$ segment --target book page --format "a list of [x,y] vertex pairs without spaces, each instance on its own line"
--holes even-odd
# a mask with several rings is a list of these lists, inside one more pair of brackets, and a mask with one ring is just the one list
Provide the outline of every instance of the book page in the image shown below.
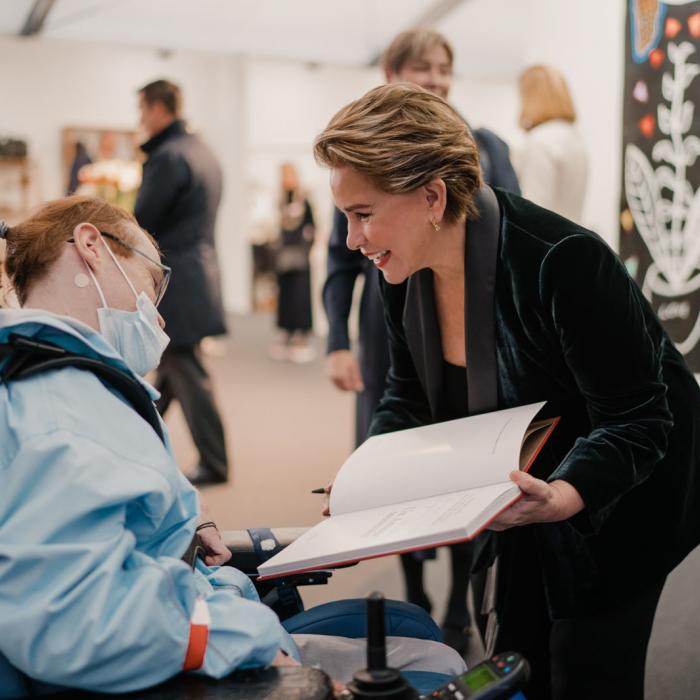
[[526,429],[545,402],[528,405],[371,437],[346,460],[335,479],[330,501],[331,515],[335,515],[475,488],[501,482],[509,482],[508,474],[519,467],[519,457]]
[[258,567],[260,576],[327,566],[375,556],[462,540],[473,536],[498,512],[520,494],[518,487],[509,482],[412,501],[334,516],[318,524],[267,562]]
[[533,422],[527,429],[522,443],[519,462],[519,469],[527,471],[531,465],[552,426],[556,425],[558,418],[547,419]]

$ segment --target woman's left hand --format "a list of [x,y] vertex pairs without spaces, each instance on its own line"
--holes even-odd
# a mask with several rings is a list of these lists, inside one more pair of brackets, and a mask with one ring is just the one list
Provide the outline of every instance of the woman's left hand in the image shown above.
[[490,530],[501,531],[513,527],[536,523],[555,522],[568,519],[582,510],[585,505],[577,490],[568,482],[561,480],[547,482],[536,478],[524,472],[515,471],[510,474],[511,480],[520,488],[523,494],[522,498],[500,514],[489,526]]

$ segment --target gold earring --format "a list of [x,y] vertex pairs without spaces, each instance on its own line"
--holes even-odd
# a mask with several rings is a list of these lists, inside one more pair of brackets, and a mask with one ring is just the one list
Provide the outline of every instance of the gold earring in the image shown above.
[[436,221],[435,219],[431,219],[431,223],[433,227],[435,232],[439,232],[440,230],[440,226]]

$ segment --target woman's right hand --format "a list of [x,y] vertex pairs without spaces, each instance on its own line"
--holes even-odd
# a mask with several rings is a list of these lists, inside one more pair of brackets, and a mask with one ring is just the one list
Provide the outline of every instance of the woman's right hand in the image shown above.
[[349,391],[360,392],[364,390],[364,386],[358,362],[352,351],[348,350],[337,350],[328,354],[326,360],[326,374],[336,387],[344,391]]
[[330,509],[329,505],[330,495],[333,485],[333,482],[329,482],[324,488],[324,498],[322,512],[322,516],[330,516]]

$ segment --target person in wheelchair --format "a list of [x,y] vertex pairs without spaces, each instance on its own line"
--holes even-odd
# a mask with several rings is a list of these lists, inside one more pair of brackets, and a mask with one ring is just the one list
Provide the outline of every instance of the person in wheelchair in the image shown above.
[[[47,203],[23,223],[10,227],[0,222],[0,237],[6,240],[5,271],[22,309],[0,309],[0,470],[3,486],[0,496],[0,698],[54,692],[55,686],[118,693],[149,687],[187,670],[219,679],[236,669],[304,663],[319,665],[339,677],[346,641],[311,635],[292,639],[273,611],[261,603],[250,578],[232,567],[217,567],[229,557],[214,527],[199,529],[209,554],[192,568],[181,559],[192,541],[200,518],[197,492],[177,468],[166,429],[152,405],[156,392],[141,378],[156,367],[168,341],[157,308],[171,273],[162,263],[154,240],[124,211],[91,197],[71,197]],[[463,661],[440,643],[411,639],[398,641],[392,664],[456,675],[464,669]],[[348,676],[363,663],[346,668]]]

